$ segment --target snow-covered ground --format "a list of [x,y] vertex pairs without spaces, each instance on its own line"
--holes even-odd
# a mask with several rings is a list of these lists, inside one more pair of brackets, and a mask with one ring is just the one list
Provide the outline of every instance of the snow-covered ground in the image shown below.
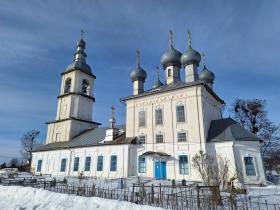
[[163,209],[149,206],[143,206],[123,201],[109,200],[100,198],[92,197],[83,197],[70,195],[51,192],[41,189],[37,189],[28,187],[10,186],[0,186],[0,210],[29,210],[33,209],[40,210],[80,210],[84,209],[91,210],[89,209],[100,210],[139,210],[158,210]]

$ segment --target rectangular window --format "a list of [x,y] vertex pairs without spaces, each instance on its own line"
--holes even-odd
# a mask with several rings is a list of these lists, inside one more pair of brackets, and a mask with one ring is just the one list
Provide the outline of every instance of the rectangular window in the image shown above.
[[74,164],[73,171],[78,171],[79,169],[79,157],[75,157],[74,160]]
[[162,125],[163,123],[163,114],[162,109],[156,109],[155,112],[155,124],[158,125]]
[[139,114],[139,127],[145,127],[146,123],[145,116],[145,111],[140,111]]
[[156,137],[156,143],[163,143],[163,134],[157,134]]
[[186,142],[187,140],[187,136],[186,132],[179,132],[177,135],[178,142]]
[[110,171],[116,171],[117,169],[117,156],[116,155],[112,155],[111,158],[110,167]]
[[256,176],[255,168],[254,163],[254,161],[253,157],[244,157],[244,159],[246,174],[248,176]]
[[89,155],[87,158],[86,156],[85,163],[85,171],[90,171],[91,162],[91,158]]
[[180,156],[179,157],[179,173],[184,175],[188,175],[189,173],[188,158],[188,156],[186,155],[182,155]]
[[143,136],[139,136],[138,139],[138,144],[145,144],[146,142],[146,136],[142,135]]
[[138,157],[138,173],[146,173],[146,162],[145,157],[140,157],[142,156]]
[[177,106],[176,109],[176,114],[177,122],[185,122],[185,110],[183,105],[179,105],[181,106]]
[[42,160],[38,160],[37,165],[37,172],[41,172],[42,164]]
[[65,158],[61,159],[60,173],[61,172],[65,172],[66,170],[66,163],[67,159]]
[[103,169],[103,156],[98,156],[97,161],[97,171],[102,171]]

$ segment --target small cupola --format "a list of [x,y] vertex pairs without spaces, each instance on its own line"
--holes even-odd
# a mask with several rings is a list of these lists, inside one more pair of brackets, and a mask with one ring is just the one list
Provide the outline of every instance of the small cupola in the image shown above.
[[84,40],[84,32],[85,31],[81,30],[81,36],[77,43],[76,47],[77,47],[76,51],[74,54],[74,58],[73,63],[72,63],[66,68],[64,72],[72,71],[73,70],[78,70],[86,72],[84,73],[92,74],[91,68],[90,67],[86,62],[86,58],[87,56],[85,52],[86,44]]
[[106,129],[106,134],[105,138],[101,143],[109,142],[114,140],[114,139],[120,135],[121,131],[115,127],[116,120],[115,119],[115,108],[113,105],[111,108],[112,112],[110,120],[109,118],[110,127]]
[[169,34],[170,32],[170,48],[163,53],[160,60],[162,66],[165,68],[169,66],[176,66],[181,67],[181,59],[182,53],[176,49],[174,48],[173,43],[173,33],[170,29]]
[[152,87],[154,89],[156,89],[162,86],[163,84],[160,80],[160,75],[158,74],[160,74],[159,70],[160,72],[158,65],[156,69],[157,71],[157,79],[155,83]]
[[169,84],[179,81],[180,81],[180,77],[181,59],[182,53],[177,50],[173,47],[173,34],[171,30],[170,31],[170,48],[162,54],[160,61],[161,64],[165,72],[166,83]]
[[201,60],[201,56],[200,53],[193,49],[191,45],[191,33],[189,29],[188,32],[188,47],[187,51],[182,54],[181,59],[181,64],[185,67],[186,65],[195,64],[196,64],[198,67]]
[[201,60],[201,56],[200,53],[194,50],[191,45],[191,34],[189,30],[188,31],[188,48],[186,52],[181,56],[181,62],[185,70],[185,77],[186,75],[185,81],[188,82],[193,82],[198,80],[198,69],[197,69]]
[[211,87],[212,89],[212,85],[214,84],[215,77],[215,74],[206,67],[206,63],[205,54],[202,54],[204,62],[204,67],[203,69],[199,75],[199,80],[200,80],[208,84],[210,88]]
[[133,83],[133,95],[137,95],[143,92],[144,90],[144,84],[147,77],[146,71],[141,67],[140,62],[140,51],[138,50],[136,50],[136,66],[132,71],[130,75],[130,77]]

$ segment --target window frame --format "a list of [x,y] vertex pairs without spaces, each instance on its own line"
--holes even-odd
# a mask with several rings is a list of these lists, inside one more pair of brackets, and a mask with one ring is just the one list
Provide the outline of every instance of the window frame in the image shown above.
[[[257,174],[256,169],[255,158],[251,156],[244,156],[243,159],[244,163],[245,175],[249,177],[253,177],[258,175]],[[246,163],[246,160],[244,160],[248,158],[251,158],[251,162],[252,162],[249,166],[253,166],[253,168],[249,168],[248,170],[248,166]],[[250,170],[250,173],[253,171],[255,173],[251,174],[248,173]]]
[[91,170],[91,158],[92,160],[91,156],[86,156],[85,158],[85,162],[84,171],[88,171],[87,172]]
[[[189,175],[189,171],[190,167],[189,162],[189,156],[185,154],[180,155],[178,156],[179,168],[179,174],[182,175]],[[186,164],[185,162],[181,162],[181,158],[186,158],[185,161],[186,159]]]
[[[186,121],[186,114],[185,105],[181,104],[180,105],[176,105],[176,122],[179,123],[185,123]],[[183,107],[183,109],[181,110],[177,110],[180,108]],[[182,113],[183,110],[183,115]],[[183,116],[183,120],[182,118]]]
[[[111,155],[110,160],[110,172],[116,172],[117,170],[117,155]],[[115,160],[113,160],[114,157]]]
[[172,74],[171,70],[172,72],[171,68],[168,68],[167,71],[167,77],[171,77],[172,75]]
[[99,155],[97,158],[97,171],[103,171],[104,158],[103,155]]
[[[138,142],[136,143],[141,144],[146,144],[146,135],[139,135],[138,138]],[[144,138],[144,142],[142,142],[141,143],[140,138]]]
[[[188,135],[186,131],[180,131],[178,132],[177,133],[177,142],[187,142],[188,138]],[[181,134],[185,134],[185,140],[179,140],[181,139],[180,136]]]
[[60,162],[60,172],[66,172],[67,158],[62,158]]
[[64,85],[63,94],[67,94],[71,92],[72,80],[72,79],[73,78],[69,77],[65,79]]
[[142,110],[138,112],[138,123],[140,128],[146,127],[146,111],[144,110]]
[[[158,108],[156,109],[155,110],[155,124],[156,126],[163,125],[163,109],[162,108]],[[159,115],[158,116],[159,112],[158,114],[159,110],[161,114]],[[158,119],[160,115],[160,120],[158,120]]]
[[42,159],[38,159],[40,160],[37,160],[36,172],[41,172],[42,168]]
[[80,157],[75,157],[74,160],[73,168],[73,172],[75,172],[79,171],[80,159]]
[[[146,158],[142,156],[138,156],[138,173],[146,173]],[[144,158],[144,162],[140,160],[143,160]]]
[[[161,133],[159,133],[155,135],[155,143],[157,144],[161,143],[164,143],[164,135]],[[162,140],[160,143],[157,138],[158,136],[162,136]]]

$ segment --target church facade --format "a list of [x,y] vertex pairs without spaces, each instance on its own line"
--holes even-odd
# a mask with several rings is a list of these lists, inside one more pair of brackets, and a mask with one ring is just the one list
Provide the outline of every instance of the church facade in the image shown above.
[[[110,178],[119,178],[133,176],[141,176],[159,179],[168,179],[201,181],[199,174],[192,165],[192,158],[201,151],[215,158],[220,157],[226,158],[229,162],[230,176],[237,176],[239,181],[248,184],[259,184],[265,182],[265,178],[260,150],[260,139],[242,127],[231,118],[223,118],[221,110],[225,102],[215,93],[213,86],[215,79],[215,74],[206,67],[205,62],[202,70],[199,74],[199,65],[201,61],[201,54],[192,48],[190,36],[187,50],[183,54],[174,48],[172,41],[172,31],[170,37],[170,48],[160,57],[165,77],[165,83],[160,81],[158,72],[158,77],[154,85],[146,90],[144,89],[147,73],[140,65],[140,52],[137,50],[137,63],[130,75],[133,87],[132,95],[120,99],[126,105],[126,125],[115,126],[114,107],[113,107],[109,127],[101,127],[99,123],[92,121],[93,104],[95,100],[94,95],[94,82],[96,78],[90,67],[86,62],[85,43],[82,37],[78,42],[74,62],[68,66],[62,74],[60,94],[58,98],[58,103],[56,119],[48,123],[48,131],[45,145],[32,152],[32,166],[34,173],[49,174],[57,176],[77,176],[81,173],[86,176]],[[183,70],[185,78],[181,78]]]

